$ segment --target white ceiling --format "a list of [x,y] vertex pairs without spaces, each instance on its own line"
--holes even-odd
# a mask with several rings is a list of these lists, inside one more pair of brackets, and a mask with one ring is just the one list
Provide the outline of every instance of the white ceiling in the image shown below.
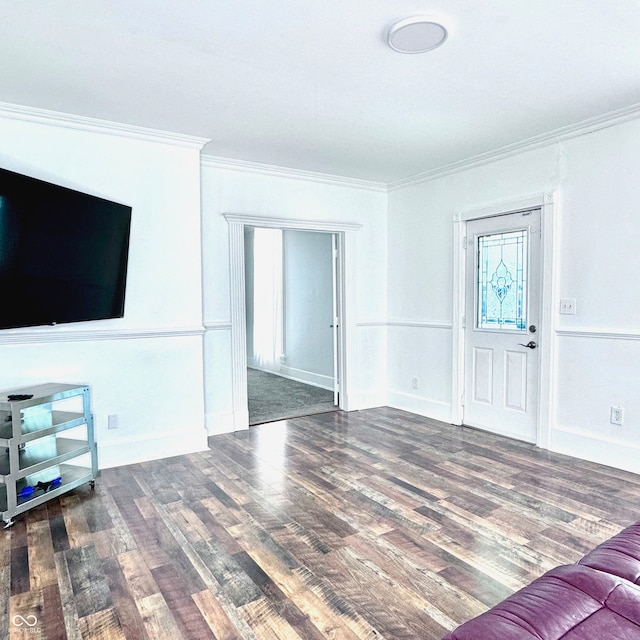
[[[0,101],[209,138],[205,154],[388,183],[640,103],[640,2],[634,0],[259,0],[0,0]],[[385,32],[395,20],[423,13],[442,20],[451,35],[441,49],[418,55],[402,55],[386,47]]]

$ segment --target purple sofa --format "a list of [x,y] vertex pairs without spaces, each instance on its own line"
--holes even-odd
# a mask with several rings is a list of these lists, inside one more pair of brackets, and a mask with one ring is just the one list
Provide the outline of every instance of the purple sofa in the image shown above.
[[463,624],[442,639],[445,640],[640,640],[640,522],[629,527],[594,549],[576,564],[558,567],[548,572],[488,611]]

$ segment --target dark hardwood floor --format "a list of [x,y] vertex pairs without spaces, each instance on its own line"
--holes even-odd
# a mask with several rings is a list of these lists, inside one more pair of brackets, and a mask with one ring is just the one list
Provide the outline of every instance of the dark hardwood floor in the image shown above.
[[208,452],[102,471],[94,492],[87,486],[25,514],[11,529],[0,531],[0,636],[9,638],[170,640],[231,639],[435,639],[460,622],[478,614],[555,565],[575,561],[590,548],[640,518],[640,476],[541,451],[529,445],[385,408],[351,413],[336,412],[255,427],[246,432],[213,437]]

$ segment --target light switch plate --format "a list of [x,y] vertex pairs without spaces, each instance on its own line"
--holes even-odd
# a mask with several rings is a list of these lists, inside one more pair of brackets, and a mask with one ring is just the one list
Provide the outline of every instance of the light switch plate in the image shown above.
[[560,300],[560,314],[572,315],[576,315],[576,299],[570,298],[565,298]]

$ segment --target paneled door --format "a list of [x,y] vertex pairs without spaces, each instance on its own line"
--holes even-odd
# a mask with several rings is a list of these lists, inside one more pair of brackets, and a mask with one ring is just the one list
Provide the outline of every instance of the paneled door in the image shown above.
[[540,208],[510,214],[468,221],[466,230],[465,335],[465,355],[464,424],[530,442],[536,442],[539,375],[538,343],[540,334],[541,280],[541,237]]

